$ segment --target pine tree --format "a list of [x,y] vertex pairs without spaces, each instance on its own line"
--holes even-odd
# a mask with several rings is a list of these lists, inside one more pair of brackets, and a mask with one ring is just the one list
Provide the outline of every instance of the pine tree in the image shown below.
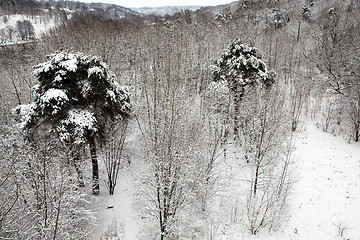
[[119,85],[116,81],[115,77],[108,72],[106,64],[96,57],[92,57],[81,54],[64,53],[62,52],[49,55],[49,60],[36,66],[34,74],[38,79],[39,83],[33,87],[37,98],[32,104],[26,106],[22,105],[17,108],[22,117],[22,127],[26,129],[30,140],[33,132],[37,130],[40,126],[49,126],[51,132],[57,134],[62,141],[70,145],[74,144],[80,146],[89,145],[93,169],[93,194],[99,194],[99,178],[97,154],[96,139],[103,140],[105,129],[111,122],[120,120],[124,118],[128,118],[131,111],[131,106],[128,92],[126,88]]
[[236,137],[239,132],[239,125],[238,121],[240,104],[247,86],[257,86],[257,85],[269,87],[274,83],[274,72],[269,72],[263,60],[261,55],[255,47],[250,47],[242,43],[242,40],[237,39],[222,53],[220,58],[216,62],[213,74],[215,82],[222,82],[226,84],[233,99],[234,107],[234,133]]

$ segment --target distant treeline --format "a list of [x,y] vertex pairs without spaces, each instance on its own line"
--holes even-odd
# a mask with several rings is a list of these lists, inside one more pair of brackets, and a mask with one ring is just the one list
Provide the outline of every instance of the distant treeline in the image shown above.
[[117,19],[131,15],[139,15],[139,13],[123,7],[117,5],[96,3],[85,3],[74,1],[67,1],[59,0],[61,1],[49,0],[51,1],[43,0],[39,1],[33,0],[0,0],[0,16],[3,15],[19,14],[30,15],[32,16],[41,14],[46,12],[50,14],[54,11],[60,12],[65,8],[69,10],[79,10],[84,12],[88,12],[90,11],[100,16],[106,16],[113,19]]

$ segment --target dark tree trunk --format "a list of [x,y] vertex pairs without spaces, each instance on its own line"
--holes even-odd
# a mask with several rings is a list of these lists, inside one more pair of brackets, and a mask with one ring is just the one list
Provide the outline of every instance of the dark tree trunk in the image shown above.
[[260,163],[258,161],[256,165],[256,170],[254,184],[253,193],[255,197],[257,193],[258,182],[259,174]]
[[244,92],[244,88],[242,87],[240,88],[236,88],[233,93],[234,109],[234,135],[236,139],[239,137],[239,127],[240,109],[240,105],[243,98]]
[[360,128],[358,125],[355,131],[355,139],[354,137],[355,142],[358,142],[360,137]]
[[84,179],[83,178],[83,174],[80,165],[80,156],[79,149],[73,149],[72,152],[73,159],[76,172],[78,176],[78,183],[80,188],[85,187]]
[[96,136],[92,136],[89,140],[89,144],[91,157],[93,170],[93,184],[92,191],[93,195],[98,195],[100,191],[99,184],[99,177],[98,162],[96,150],[95,137]]
[[114,189],[115,187],[112,181],[113,180],[109,180],[109,191],[110,195],[114,195]]

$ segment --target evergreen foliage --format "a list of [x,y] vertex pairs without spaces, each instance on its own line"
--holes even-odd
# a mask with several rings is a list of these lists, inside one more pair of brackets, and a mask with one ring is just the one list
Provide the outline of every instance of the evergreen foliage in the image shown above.
[[126,88],[119,86],[114,77],[109,75],[106,64],[95,57],[91,57],[79,54],[58,53],[50,56],[50,60],[35,67],[34,75],[37,76],[39,83],[34,88],[36,94],[36,98],[24,120],[24,127],[30,130],[43,122],[50,123],[54,126],[52,130],[59,134],[62,140],[69,142],[80,141],[84,141],[104,128],[107,120],[117,120],[128,116],[131,110],[129,94]]
[[82,145],[89,142],[93,165],[97,163],[95,141],[95,137],[103,137],[107,125],[111,122],[120,120],[129,116],[131,109],[129,94],[126,88],[122,87],[115,81],[115,77],[108,72],[106,64],[96,57],[91,57],[80,54],[64,53],[60,53],[52,54],[46,62],[40,64],[35,67],[34,75],[38,78],[39,84],[33,87],[37,98],[31,105],[20,105],[17,109],[22,117],[22,127],[28,131],[30,138],[32,132],[43,124],[50,126],[50,131],[57,134],[64,143],[71,144],[77,144]]
[[266,86],[270,86],[274,81],[273,76],[268,70],[257,48],[248,46],[244,44],[238,39],[233,42],[230,45],[222,54],[220,58],[217,60],[213,74],[214,74],[214,81],[220,81],[225,80],[228,84],[229,89],[232,91],[236,91],[249,85],[262,84]]
[[261,55],[255,47],[251,47],[243,44],[241,40],[237,39],[224,51],[221,56],[216,62],[213,73],[214,78],[214,82],[225,83],[229,89],[229,93],[232,95],[234,107],[234,134],[236,138],[239,133],[239,112],[240,104],[244,95],[245,87],[252,86],[252,87],[260,85],[260,87],[264,86],[269,89],[274,82],[274,73],[268,70],[263,60]]

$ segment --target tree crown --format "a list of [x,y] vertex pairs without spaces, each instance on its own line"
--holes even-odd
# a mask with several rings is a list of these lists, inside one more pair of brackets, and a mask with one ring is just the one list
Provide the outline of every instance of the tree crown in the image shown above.
[[215,81],[227,81],[229,88],[233,91],[239,88],[243,88],[249,85],[254,85],[260,83],[270,86],[273,82],[273,78],[272,74],[268,70],[257,48],[248,46],[243,44],[241,40],[237,39],[232,43],[229,46],[221,55],[221,56],[216,62],[213,73]]
[[124,117],[128,117],[131,111],[131,107],[129,95],[127,88],[120,86],[113,75],[108,72],[106,64],[97,57],[92,57],[80,54],[65,53],[61,52],[50,55],[48,61],[35,66],[34,74],[37,78],[39,83],[33,87],[36,97],[35,101],[31,104],[26,106],[19,106],[18,111],[22,116],[22,127],[29,130],[33,129],[43,123],[50,123],[52,126],[52,130],[59,134],[60,138],[65,141],[75,141],[79,142],[84,141],[90,136],[92,136],[103,129],[108,119],[115,121]]

